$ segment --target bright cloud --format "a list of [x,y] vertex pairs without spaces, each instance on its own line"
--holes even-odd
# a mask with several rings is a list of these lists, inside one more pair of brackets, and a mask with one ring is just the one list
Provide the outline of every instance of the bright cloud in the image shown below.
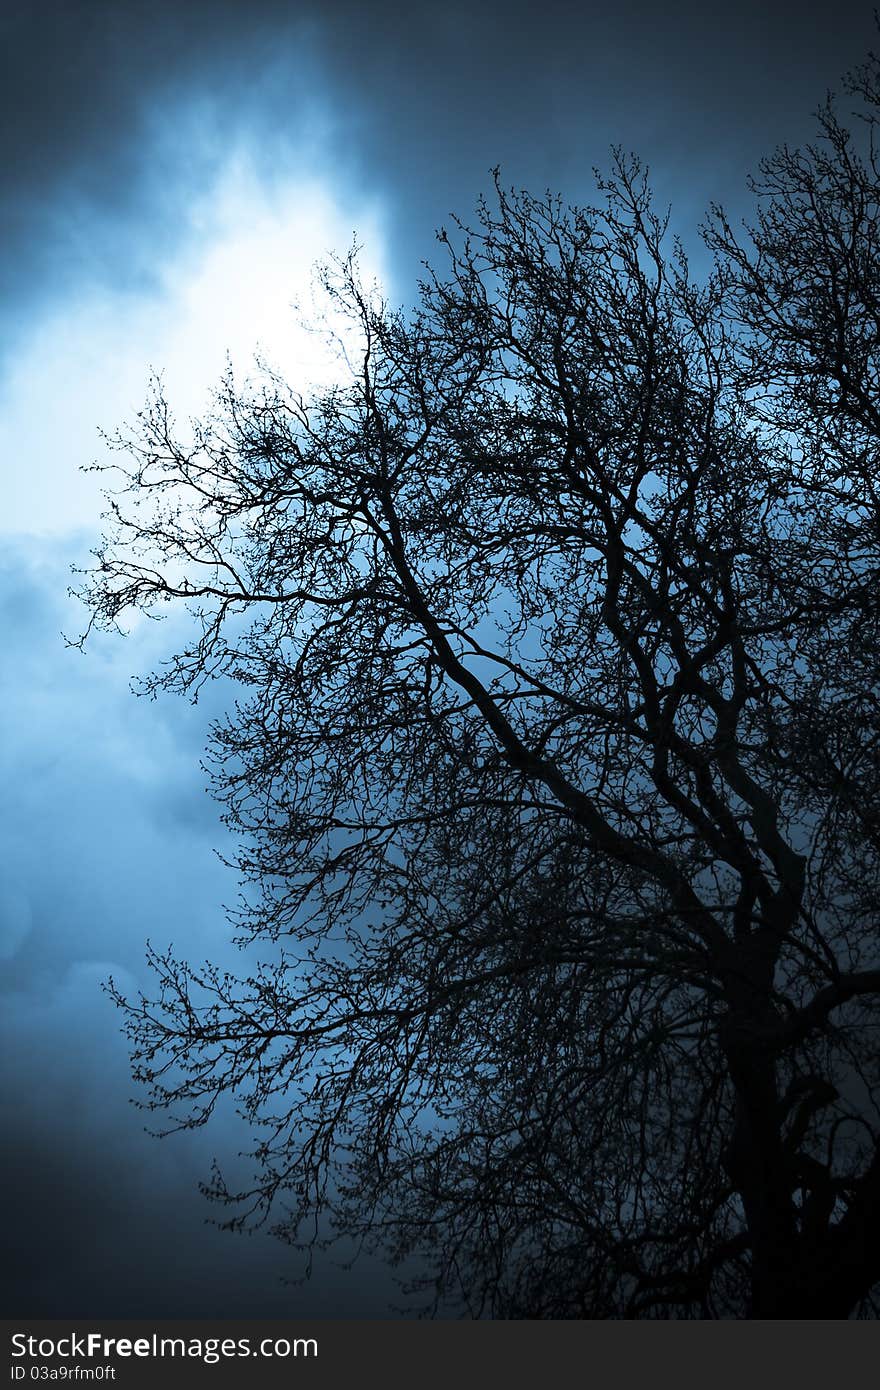
[[77,470],[104,454],[97,427],[112,430],[130,420],[144,402],[150,370],[162,371],[177,417],[202,412],[225,366],[227,352],[241,373],[248,371],[258,350],[293,383],[305,387],[330,380],[339,367],[323,337],[304,328],[295,304],[311,319],[314,265],[333,252],[345,253],[357,232],[365,278],[388,282],[382,262],[381,220],[376,206],[351,207],[328,182],[315,175],[313,157],[300,175],[266,182],[244,146],[226,160],[207,193],[192,200],[175,256],[158,267],[150,293],[96,287],[67,299],[37,323],[23,343],[0,391],[0,455],[4,469],[4,504],[0,532],[52,536],[80,528],[95,529],[100,506],[100,479]]

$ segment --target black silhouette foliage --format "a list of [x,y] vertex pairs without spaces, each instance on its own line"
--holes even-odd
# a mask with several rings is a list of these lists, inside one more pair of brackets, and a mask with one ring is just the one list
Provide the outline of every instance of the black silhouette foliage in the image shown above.
[[226,376],[212,417],[181,438],[159,386],[128,437],[104,544],[84,589],[99,626],[169,600],[195,614],[193,641],[144,684],[192,694],[217,675],[239,682],[242,697],[212,732],[213,787],[241,841],[238,935],[257,964],[240,978],[153,951],[154,994],[120,1002],[148,1102],[184,1125],[205,1124],[221,1096],[234,1095],[254,1125],[253,1183],[241,1192],[211,1181],[233,1225],[266,1218],[304,1250],[340,1230],[424,1271],[411,1281],[428,1308],[517,1317],[841,1317],[867,1310],[880,1273],[878,826],[880,567],[880,180],[874,152],[880,81],[874,60],[847,81],[860,118],[849,132],[830,103],[820,111],[816,145],[770,156],[756,180],[757,222],[739,234],[716,209],[704,233],[716,265],[699,283],[656,212],[639,162],[618,153],[591,209],[497,188],[471,227],[441,234],[446,270],[428,274],[415,310],[397,313],[360,284],[353,255],[326,270],[327,301],[348,316],[340,384],[305,400],[268,371],[251,384]]

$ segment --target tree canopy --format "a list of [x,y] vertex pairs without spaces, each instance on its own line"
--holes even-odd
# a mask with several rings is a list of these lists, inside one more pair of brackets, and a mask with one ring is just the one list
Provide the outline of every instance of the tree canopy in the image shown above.
[[303,1249],[338,1230],[418,1269],[412,1281],[427,1307],[506,1317],[842,1317],[867,1310],[880,1274],[878,775],[880,332],[880,176],[875,157],[880,71],[872,59],[845,87],[863,119],[851,132],[829,102],[812,147],[776,150],[755,178],[756,222],[740,232],[715,208],[703,232],[715,265],[698,278],[654,206],[643,166],[618,152],[590,207],[508,190],[499,178],[473,222],[440,234],[445,266],[427,273],[414,308],[397,311],[359,281],[354,254],[328,266],[323,290],[350,323],[337,386],[305,397],[267,369],[248,382],[227,373],[210,419],[179,431],[160,383],[122,447],[106,536],[83,588],[96,624],[115,628],[130,610],[185,604],[194,616],[192,640],[144,684],[196,696],[206,679],[230,677],[242,695],[212,730],[211,782],[239,839],[245,895],[232,917],[250,963],[239,977],[153,949],[154,992],[119,1001],[132,1042],[136,1078],[171,1124],[203,1125],[223,1095],[235,1095],[254,1126],[253,1183],[229,1191],[218,1168],[208,1186],[234,1225],[266,1218]]

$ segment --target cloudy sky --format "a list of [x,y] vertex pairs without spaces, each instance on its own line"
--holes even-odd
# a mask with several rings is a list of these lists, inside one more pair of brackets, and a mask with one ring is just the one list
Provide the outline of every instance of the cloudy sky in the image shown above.
[[583,0],[356,3],[342,0],[6,0],[0,19],[0,237],[0,463],[3,473],[0,537],[2,833],[0,837],[0,1061],[8,1288],[3,1300],[5,1316],[383,1316],[393,1287],[376,1266],[321,1264],[307,1288],[289,1288],[290,1254],[264,1234],[238,1239],[214,1230],[195,1187],[214,1154],[232,1155],[246,1140],[229,1114],[202,1133],[152,1141],[132,1105],[125,1047],[99,982],[145,983],[144,940],[193,958],[230,958],[222,907],[236,886],[214,853],[224,840],[198,764],[208,721],[229,694],[217,687],[200,706],[134,700],[128,681],[174,647],[172,626],[146,624],[125,641],[96,640],[83,655],[64,646],[83,616],[66,595],[71,564],[84,563],[100,529],[96,478],[78,469],[103,455],[99,431],[125,423],[142,403],[150,368],[161,369],[178,412],[198,411],[229,353],[246,368],[257,346],[295,379],[318,379],[334,370],[297,326],[292,304],[309,305],[311,265],[359,236],[366,264],[398,301],[411,297],[422,258],[435,255],[434,231],[454,210],[467,217],[497,164],[506,182],[586,201],[612,142],[642,153],[679,232],[690,238],[710,199],[747,212],[746,174],[775,143],[810,138],[812,109],[875,39],[870,4],[738,0],[723,12],[698,4]]

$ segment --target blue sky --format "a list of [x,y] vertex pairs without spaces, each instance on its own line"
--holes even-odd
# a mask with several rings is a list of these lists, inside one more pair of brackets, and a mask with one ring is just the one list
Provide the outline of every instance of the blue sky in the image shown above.
[[286,1249],[262,1234],[239,1240],[212,1229],[196,1187],[214,1154],[231,1155],[246,1141],[233,1115],[221,1115],[209,1130],[156,1142],[142,1133],[116,1016],[99,989],[109,972],[128,986],[142,982],[145,938],[196,959],[231,957],[222,904],[235,896],[235,881],[215,855],[224,838],[199,762],[209,720],[230,694],[213,687],[199,705],[133,699],[128,682],[174,647],[173,624],[140,623],[125,641],[100,637],[83,654],[64,646],[84,618],[66,594],[70,564],[83,564],[100,528],[97,478],[78,469],[104,456],[98,429],[122,426],[143,402],[150,368],[161,369],[178,413],[199,412],[228,352],[245,369],[258,346],[295,381],[326,379],[335,368],[297,324],[292,302],[310,310],[310,266],[358,234],[367,267],[397,300],[411,296],[422,258],[436,253],[433,231],[455,210],[467,217],[497,163],[506,181],[586,200],[612,140],[643,154],[680,230],[693,229],[711,198],[747,210],[746,173],[777,141],[810,138],[810,109],[873,42],[870,5],[738,4],[723,16],[703,6],[575,3],[381,6],[193,0],[122,5],[21,0],[4,6],[0,192],[0,451],[5,497],[0,519],[2,832],[0,839],[0,1064],[12,1283],[4,1298],[7,1313],[33,1316],[382,1315],[392,1286],[381,1269],[320,1264],[308,1288],[291,1290],[280,1279],[296,1272]]

